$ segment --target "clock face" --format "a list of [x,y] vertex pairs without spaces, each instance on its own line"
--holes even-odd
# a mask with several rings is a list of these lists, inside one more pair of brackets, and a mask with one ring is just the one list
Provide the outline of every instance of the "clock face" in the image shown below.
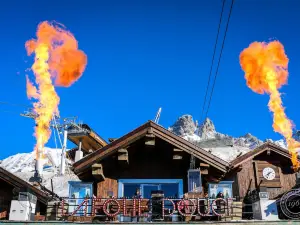
[[263,169],[263,177],[268,180],[273,180],[275,177],[275,173],[274,169],[270,168],[271,167],[267,167]]

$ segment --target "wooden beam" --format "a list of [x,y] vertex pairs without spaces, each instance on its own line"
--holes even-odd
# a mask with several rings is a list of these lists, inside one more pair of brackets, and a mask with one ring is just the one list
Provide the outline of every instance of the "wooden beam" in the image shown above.
[[210,165],[205,163],[200,163],[200,167],[205,167],[206,168],[210,167]]
[[183,152],[183,150],[182,149],[174,148],[173,151],[176,152]]
[[153,128],[151,127],[150,126],[147,130],[147,134],[153,134]]
[[207,168],[203,168],[203,170],[201,167],[200,171],[201,175],[208,175],[208,169]]
[[183,150],[178,148],[174,148],[173,151],[173,160],[181,160],[183,157],[183,153],[184,151]]
[[145,137],[145,145],[148,146],[155,146],[155,135],[151,134],[146,134]]
[[269,150],[267,150],[267,155],[270,155],[271,153],[271,151]]
[[[186,152],[190,154],[194,154],[197,158],[202,159],[208,162],[212,166],[216,167],[218,169],[223,172],[227,172],[227,170],[225,166],[226,162],[221,159],[214,157],[206,151],[198,147],[196,147],[191,143],[173,134],[170,134],[169,131],[158,128],[153,130],[156,137],[160,138],[168,142],[171,142],[173,146],[175,146],[178,148],[182,149]],[[155,124],[152,126],[156,126]]]
[[102,164],[93,164],[92,167],[92,174],[96,179],[100,181],[105,180],[104,171],[103,173],[103,168]]
[[119,164],[124,165],[128,165],[129,163],[128,150],[126,149],[119,149],[118,152],[118,160]]
[[180,155],[173,155],[173,160],[181,160],[183,157]]

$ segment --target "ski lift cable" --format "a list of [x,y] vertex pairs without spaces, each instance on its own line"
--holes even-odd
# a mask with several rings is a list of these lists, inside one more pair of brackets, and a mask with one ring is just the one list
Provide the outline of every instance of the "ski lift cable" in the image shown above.
[[211,64],[208,80],[208,81],[204,98],[204,100],[201,114],[200,121],[201,122],[202,122],[202,118],[203,116],[206,103],[207,99],[208,96],[207,96],[210,84],[212,73],[212,71],[215,59],[216,50],[218,42],[219,37],[220,29],[222,22],[224,8],[226,0],[223,0],[223,2],[220,17],[217,33],[216,39],[214,47],[212,59]]
[[210,96],[208,103],[208,107],[206,111],[204,119],[205,118],[207,118],[208,113],[211,103],[211,101],[213,94],[215,86],[216,79],[218,75],[218,72],[223,51],[226,38],[229,24],[230,22],[231,15],[234,2],[234,0],[232,0],[229,14],[225,30],[225,33],[223,39],[220,53],[217,66],[216,71],[214,78],[213,84]]

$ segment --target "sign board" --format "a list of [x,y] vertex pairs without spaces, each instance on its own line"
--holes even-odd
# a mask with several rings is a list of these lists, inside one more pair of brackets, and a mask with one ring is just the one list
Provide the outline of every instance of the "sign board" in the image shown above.
[[259,198],[262,199],[269,199],[269,193],[267,192],[259,192]]

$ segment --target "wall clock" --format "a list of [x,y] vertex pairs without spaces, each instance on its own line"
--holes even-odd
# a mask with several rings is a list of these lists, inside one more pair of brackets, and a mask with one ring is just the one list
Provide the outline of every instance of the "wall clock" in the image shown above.
[[267,167],[263,169],[263,177],[268,180],[272,180],[274,179],[276,174],[275,173],[274,169],[270,168],[271,167]]

